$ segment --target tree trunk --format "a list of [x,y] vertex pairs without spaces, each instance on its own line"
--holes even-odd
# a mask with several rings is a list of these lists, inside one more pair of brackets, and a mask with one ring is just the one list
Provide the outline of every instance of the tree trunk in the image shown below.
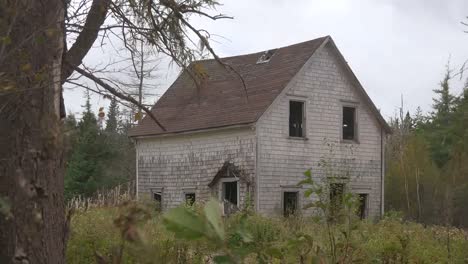
[[0,5],[0,263],[64,263],[66,235],[63,192],[63,181],[64,169],[61,125],[59,115],[61,88],[61,74],[63,47],[65,0],[27,0],[7,1],[1,0]]

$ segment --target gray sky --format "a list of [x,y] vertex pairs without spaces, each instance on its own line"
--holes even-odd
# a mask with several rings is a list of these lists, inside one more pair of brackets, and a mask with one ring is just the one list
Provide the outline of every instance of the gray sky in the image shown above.
[[[214,22],[194,17],[192,21],[201,28],[207,29],[213,36],[215,51],[221,56],[229,56],[259,51],[288,45],[327,35],[331,36],[370,96],[386,118],[392,117],[400,104],[400,98],[403,94],[406,109],[413,111],[419,105],[427,112],[432,104],[433,89],[437,88],[442,77],[449,57],[453,68],[459,68],[468,57],[468,34],[463,32],[468,29],[459,23],[468,15],[468,0],[288,0],[225,0],[218,11],[235,17],[234,19]],[[73,112],[80,112],[83,101],[83,91],[76,89],[74,91],[66,90],[65,95],[66,108]],[[177,69],[161,67],[158,93],[163,92],[174,79]],[[87,58],[87,64],[95,64],[106,60],[106,48],[96,48]],[[99,96],[93,96],[93,103],[97,108],[109,104]],[[457,94],[461,92],[463,81],[453,80],[452,91]]]

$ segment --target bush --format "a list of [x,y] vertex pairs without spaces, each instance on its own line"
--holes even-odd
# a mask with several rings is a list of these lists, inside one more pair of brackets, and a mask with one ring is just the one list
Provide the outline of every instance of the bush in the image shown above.
[[359,222],[353,226],[354,232],[346,232],[350,226],[343,224],[338,224],[333,227],[334,233],[330,235],[323,223],[319,223],[309,218],[268,218],[252,213],[241,212],[221,221],[221,216],[215,212],[217,208],[214,203],[207,207],[182,207],[163,215],[157,214],[146,206],[134,203],[128,203],[118,208],[95,208],[77,213],[72,217],[70,238],[67,251],[67,263],[93,263],[98,255],[106,263],[236,263],[309,263],[316,261],[323,263],[332,263],[332,254],[328,245],[330,239],[335,239],[337,263],[465,263],[468,259],[468,250],[467,233],[459,229],[436,226],[426,227],[415,223],[402,221],[398,216],[387,217],[377,223]]

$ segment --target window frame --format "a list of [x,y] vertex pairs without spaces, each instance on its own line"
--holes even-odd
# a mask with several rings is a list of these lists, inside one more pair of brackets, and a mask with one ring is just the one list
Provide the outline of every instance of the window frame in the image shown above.
[[[195,204],[196,200],[196,193],[194,192],[184,192],[184,201],[186,205],[193,206],[191,205]],[[193,201],[192,200],[190,205],[188,202],[187,195],[193,195],[194,198]]]
[[151,198],[153,202],[156,200],[155,197],[155,195],[159,195],[160,197],[160,203],[159,207],[161,208],[155,208],[160,211],[164,210],[163,209],[164,197],[164,191],[163,193],[164,188],[160,187],[156,187],[158,188],[152,188],[150,189],[151,193]]
[[[307,139],[307,102],[305,98],[289,98],[288,101],[288,112],[287,133],[289,138],[292,139]],[[302,103],[302,136],[291,136],[290,124],[291,120],[291,102],[297,102]]]
[[227,182],[236,182],[237,184],[237,207],[240,208],[240,189],[239,178],[234,177],[230,177],[228,178],[221,178],[219,182],[218,193],[218,199],[222,202],[224,202],[223,189],[223,184]]
[[[361,215],[358,215],[362,221],[363,220],[368,219],[369,215],[369,208],[370,194],[367,192],[359,192],[355,194],[357,195],[359,199],[361,195],[365,195],[366,196],[365,201],[364,211],[364,215],[362,218]],[[359,204],[360,206],[360,202],[359,200]]]
[[[300,210],[300,194],[299,190],[284,189],[286,190],[282,190],[282,197],[281,201],[282,207],[282,211],[283,217],[288,217],[298,215]],[[285,204],[286,200],[285,199],[286,193],[295,193],[296,195],[296,205],[294,213],[286,215],[286,209]]]
[[196,200],[197,195],[196,192],[196,188],[194,187],[183,187],[182,189],[182,193],[181,198],[183,203],[186,204],[186,195],[189,194],[194,194],[195,196],[195,202]]
[[[340,100],[341,101],[340,108],[339,131],[340,129],[340,139],[341,143],[355,143],[359,144],[360,143],[359,138],[359,126],[360,128],[359,119],[359,102]],[[343,112],[345,107],[348,108],[354,108],[354,138],[352,139],[344,139],[343,136],[343,119],[344,117]]]

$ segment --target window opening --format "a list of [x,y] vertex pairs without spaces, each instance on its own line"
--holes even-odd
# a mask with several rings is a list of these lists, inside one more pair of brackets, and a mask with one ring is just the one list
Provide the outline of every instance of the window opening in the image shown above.
[[358,194],[358,209],[357,213],[361,220],[367,218],[367,208],[368,194]]
[[356,115],[356,109],[353,107],[343,107],[342,134],[343,139],[346,140],[355,140],[356,126],[356,121],[355,123]]
[[238,198],[237,182],[235,181],[231,182],[223,182],[223,199],[234,205],[238,206],[237,196]]
[[298,204],[298,192],[284,192],[283,195],[283,212],[285,217],[287,217],[295,214],[297,210]]
[[192,206],[195,202],[195,193],[185,193],[185,201],[187,205]]
[[342,208],[344,191],[344,184],[342,183],[333,183],[331,184],[330,185],[330,189],[329,193],[330,197],[330,216],[333,220],[337,218],[339,213]]
[[290,101],[289,110],[289,136],[294,137],[304,137],[304,102],[294,101]]
[[155,202],[155,207],[156,211],[161,211],[162,207],[162,193],[160,192],[157,192],[153,193],[153,199]]

